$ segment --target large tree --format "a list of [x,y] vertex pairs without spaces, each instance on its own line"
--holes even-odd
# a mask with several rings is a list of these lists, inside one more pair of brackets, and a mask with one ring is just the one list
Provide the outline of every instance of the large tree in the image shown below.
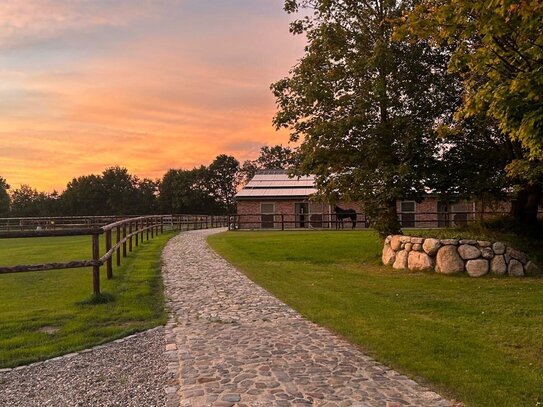
[[286,0],[285,7],[287,12],[292,13],[304,8],[310,10],[309,16],[294,22],[290,30],[297,34],[305,33],[308,41],[305,56],[291,71],[290,77],[283,79],[272,85],[279,109],[274,121],[276,126],[290,128],[292,141],[302,140],[299,150],[300,160],[296,170],[301,174],[314,173],[319,190],[329,199],[350,199],[362,201],[366,211],[375,219],[374,226],[383,234],[400,232],[396,209],[396,200],[408,197],[420,200],[428,181],[433,176],[437,139],[434,133],[436,122],[443,116],[450,114],[451,97],[457,98],[457,89],[446,73],[446,53],[423,42],[412,44],[406,41],[392,41],[393,22],[413,6],[413,1],[361,0]]
[[464,87],[463,102],[457,113],[458,119],[480,115],[485,115],[496,121],[501,131],[509,137],[508,151],[512,160],[507,166],[510,179],[515,182],[518,193],[511,213],[524,224],[535,224],[537,208],[543,197],[543,3],[539,0],[501,0],[483,1],[461,0],[423,0],[406,18],[406,24],[397,33],[401,35],[411,34],[416,39],[431,40],[436,47],[446,45],[452,52],[449,65],[451,71],[462,76]]

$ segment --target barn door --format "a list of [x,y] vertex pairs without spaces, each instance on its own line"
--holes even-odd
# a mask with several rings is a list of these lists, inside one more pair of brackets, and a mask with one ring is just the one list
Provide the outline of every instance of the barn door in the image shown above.
[[298,228],[307,228],[308,226],[309,203],[295,203],[296,226]]

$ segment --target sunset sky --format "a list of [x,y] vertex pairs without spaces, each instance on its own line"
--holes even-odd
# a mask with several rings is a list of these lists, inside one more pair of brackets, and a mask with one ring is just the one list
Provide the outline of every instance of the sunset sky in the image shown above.
[[25,183],[44,191],[61,190],[75,176],[100,172],[108,166],[121,165],[140,177],[159,178],[168,168],[187,168],[208,163],[219,153],[231,154],[240,160],[256,157],[260,146],[288,142],[286,132],[276,133],[271,124],[276,106],[268,85],[286,75],[303,53],[303,39],[289,34],[288,25],[292,18],[283,11],[283,0],[1,0],[0,10],[0,174],[15,188]]

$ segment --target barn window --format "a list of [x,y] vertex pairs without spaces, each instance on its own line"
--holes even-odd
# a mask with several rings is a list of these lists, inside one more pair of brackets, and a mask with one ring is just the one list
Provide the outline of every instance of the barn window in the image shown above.
[[400,221],[402,227],[416,227],[415,215],[416,207],[415,201],[401,201],[400,206]]
[[274,228],[275,207],[275,203],[261,203],[260,207],[261,219],[261,228]]

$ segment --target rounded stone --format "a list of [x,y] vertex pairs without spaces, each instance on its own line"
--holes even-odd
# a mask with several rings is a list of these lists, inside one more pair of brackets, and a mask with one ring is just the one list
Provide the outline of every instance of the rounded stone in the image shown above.
[[481,256],[481,250],[474,246],[466,244],[465,244],[458,246],[458,252],[462,258],[466,260],[475,259]]
[[492,248],[495,254],[504,254],[505,252],[505,245],[501,242],[495,242],[492,246]]
[[452,245],[447,245],[442,247],[441,247],[437,253],[436,260],[436,272],[444,274],[449,274],[463,272],[464,270],[464,263],[458,253],[456,246]]
[[397,251],[395,260],[393,264],[393,268],[396,269],[407,269],[408,263],[408,252],[404,250],[402,250],[398,252]]
[[476,240],[462,239],[458,242],[461,244],[469,244],[474,245],[478,242]]
[[405,243],[404,249],[408,252],[410,252],[412,249],[412,243]]
[[400,241],[403,243],[409,243],[411,241],[411,237],[409,236],[402,235],[401,237],[400,235]]
[[417,271],[428,270],[432,269],[434,265],[432,258],[425,253],[416,251],[410,251],[408,258],[408,266],[409,270]]
[[422,247],[422,245],[418,243],[415,243],[414,245],[413,243],[412,250],[417,251],[421,251]]
[[385,266],[390,266],[394,264],[396,253],[391,247],[390,245],[386,244],[385,244],[383,248],[382,257],[382,261]]
[[472,277],[479,277],[484,275],[488,273],[489,269],[489,264],[488,260],[484,259],[475,259],[473,260],[468,260],[466,264],[466,270],[468,274]]
[[524,276],[524,268],[521,262],[513,258],[512,258],[509,263],[508,268],[508,274],[511,276],[516,277],[520,277]]
[[424,251],[430,256],[435,256],[441,246],[439,239],[430,238],[426,238],[428,239],[425,239],[422,246]]
[[507,265],[505,260],[504,255],[497,255],[491,259],[490,265],[491,273],[494,274],[498,275],[502,275],[506,274],[507,270]]
[[424,240],[423,238],[419,237],[412,237],[411,239],[411,243],[418,244],[422,244]]
[[477,241],[478,245],[481,247],[489,247],[491,246],[491,242],[487,241]]
[[485,259],[491,259],[494,257],[494,253],[492,249],[489,247],[485,247],[481,249],[482,257]]
[[398,251],[402,248],[401,247],[400,235],[395,235],[391,237],[390,244],[391,247],[394,251]]
[[442,245],[458,245],[458,239],[441,239],[440,241]]
[[522,263],[522,264],[526,264],[527,262],[527,256],[523,253],[517,250],[510,247],[507,247],[506,253],[511,257],[509,258],[515,259]]

